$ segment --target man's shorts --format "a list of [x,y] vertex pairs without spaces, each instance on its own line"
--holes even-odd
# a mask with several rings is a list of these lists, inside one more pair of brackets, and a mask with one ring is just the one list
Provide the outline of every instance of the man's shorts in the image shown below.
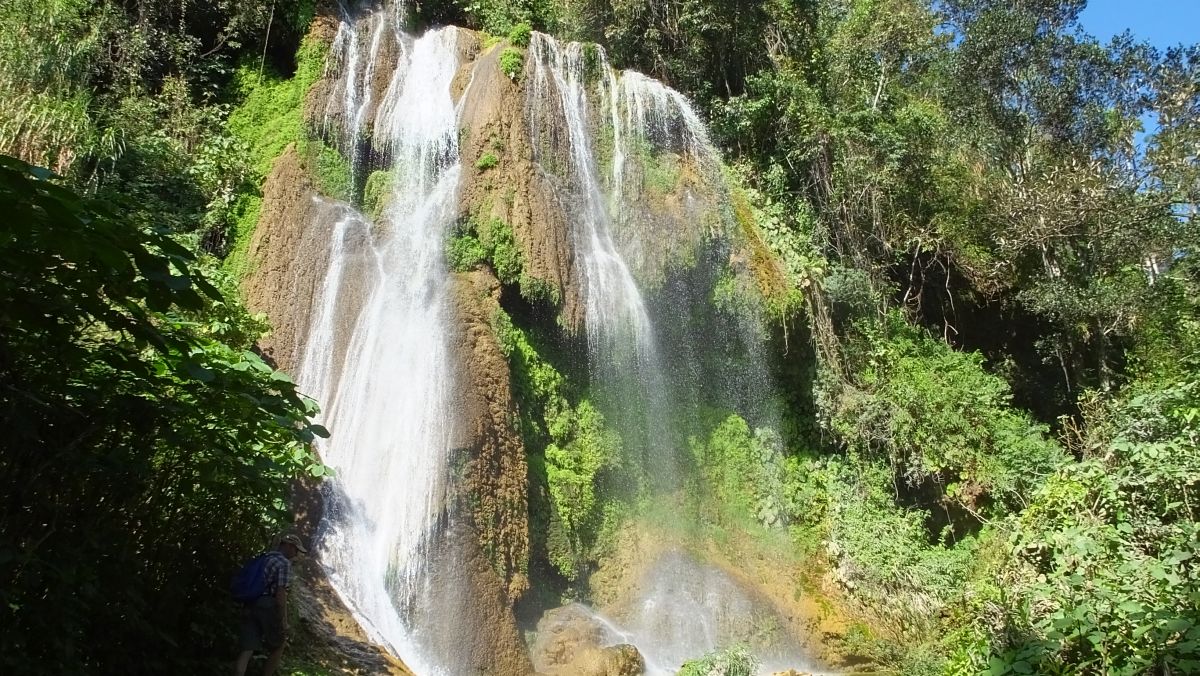
[[272,651],[284,644],[284,637],[282,624],[276,598],[264,595],[244,608],[239,635],[240,650],[261,650]]

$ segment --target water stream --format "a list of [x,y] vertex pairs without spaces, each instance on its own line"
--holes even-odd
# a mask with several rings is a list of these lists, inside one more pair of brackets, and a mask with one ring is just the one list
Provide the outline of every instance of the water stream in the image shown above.
[[[372,639],[389,648],[421,676],[454,675],[463,669],[445,632],[455,617],[433,626],[431,607],[446,607],[442,584],[454,584],[455,571],[431,570],[449,513],[449,453],[455,422],[449,412],[456,385],[449,345],[451,312],[444,246],[458,211],[460,113],[475,79],[453,96],[460,65],[459,30],[445,27],[415,37],[404,33],[404,3],[387,3],[382,7],[344,8],[325,75],[331,86],[324,106],[323,135],[349,159],[354,173],[385,165],[391,172],[381,217],[371,221],[349,205],[321,201],[316,213],[328,233],[328,263],[313,299],[310,326],[298,369],[301,387],[323,404],[322,422],[336,433],[318,449],[336,475],[327,485],[318,556],[336,590]],[[535,163],[545,172],[559,171],[569,215],[577,284],[583,301],[588,364],[593,386],[649,483],[641,489],[668,493],[681,487],[679,460],[687,452],[671,425],[682,402],[676,400],[660,341],[685,321],[687,308],[655,317],[642,290],[647,278],[662,272],[663,238],[703,230],[699,223],[720,187],[706,195],[682,190],[677,222],[669,222],[645,200],[646,154],[656,152],[690,168],[697,183],[721,184],[719,161],[700,120],[682,95],[643,75],[611,69],[604,51],[534,33],[528,49],[524,88]],[[668,557],[654,565],[639,606],[619,619],[604,619],[613,640],[632,642],[642,650],[653,673],[669,673],[682,661],[729,642],[728,618],[748,618],[753,602],[724,579],[718,569]]]
[[[427,654],[409,615],[428,585],[427,561],[445,506],[448,474],[446,464],[453,424],[446,414],[452,385],[448,341],[447,271],[443,253],[446,229],[454,217],[459,170],[455,109],[449,86],[457,70],[456,29],[447,27],[406,43],[374,125],[374,149],[393,158],[393,180],[382,218],[376,225],[348,213],[331,228],[330,261],[315,307],[316,313],[300,372],[300,384],[325,402],[324,424],[340,432],[319,447],[324,461],[337,472],[330,488],[319,555],[336,588],[373,639],[390,648],[421,674],[444,674],[440,661]],[[345,108],[354,112],[349,133],[358,135],[367,93],[350,97]],[[348,265],[356,265],[357,278],[349,281],[344,273]],[[351,317],[339,308],[348,304],[358,308]],[[376,17],[375,36],[386,20]],[[348,34],[347,45],[356,44],[356,35]]]

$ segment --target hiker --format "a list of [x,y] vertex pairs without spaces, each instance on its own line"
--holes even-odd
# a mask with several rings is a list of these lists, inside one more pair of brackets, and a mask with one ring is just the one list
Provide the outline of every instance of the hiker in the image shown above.
[[[272,676],[279,665],[288,631],[287,600],[291,577],[291,560],[301,553],[308,553],[297,534],[287,534],[281,537],[275,549],[260,556],[246,565],[239,577],[249,576],[246,585],[254,598],[241,598],[244,608],[239,635],[240,653],[235,666],[235,676],[244,676],[254,650],[263,649],[270,652],[262,675]],[[235,588],[235,595],[246,596],[245,592],[238,593]]]

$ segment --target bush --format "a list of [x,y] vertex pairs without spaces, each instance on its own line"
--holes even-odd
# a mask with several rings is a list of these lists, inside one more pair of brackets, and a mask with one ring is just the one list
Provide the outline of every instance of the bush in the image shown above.
[[1186,370],[1174,384],[1130,394],[1107,415],[1116,425],[1094,456],[1063,468],[1037,492],[1030,507],[1010,521],[1012,553],[1001,574],[1010,581],[1007,631],[987,637],[989,645],[962,661],[981,665],[986,658],[991,673],[1193,673],[1200,669],[1200,567],[1200,514],[1196,499],[1200,492],[1200,380]]
[[494,154],[490,152],[484,154],[476,161],[475,166],[477,170],[484,171],[494,168],[498,165],[499,161],[498,157]]
[[908,325],[894,313],[881,324],[858,322],[862,335],[851,347],[859,353],[850,353],[863,365],[853,382],[824,404],[830,426],[848,447],[866,456],[885,460],[912,491],[933,491],[974,512],[983,509],[1020,506],[1022,497],[1029,494],[1067,458],[1060,448],[1046,437],[1047,428],[1010,407],[1011,393],[1006,381],[985,371],[980,355],[960,352]]
[[514,46],[523,48],[528,46],[532,35],[532,29],[528,23],[522,22],[515,25],[508,34],[508,41]]
[[499,64],[502,71],[509,79],[515,81],[519,79],[523,71],[524,65],[524,55],[521,50],[513,47],[507,47],[501,52]]
[[677,676],[755,676],[760,663],[750,652],[748,647],[744,645],[736,645],[726,649],[715,651],[695,660],[689,660],[683,664]]
[[751,430],[746,421],[736,414],[732,414],[713,429],[706,441],[693,436],[688,443],[706,486],[697,487],[696,493],[704,497],[702,509],[732,509],[742,512],[767,527],[784,525],[787,516],[783,501],[785,468],[782,443],[777,433],[766,429]]
[[524,265],[522,255],[517,245],[511,227],[499,219],[494,218],[480,224],[473,218],[467,221],[464,228],[452,237],[447,247],[447,259],[452,269],[458,272],[464,272],[483,262],[487,262],[492,268],[499,280],[506,285],[525,282],[522,272]]
[[135,228],[109,205],[84,200],[47,180],[47,173],[0,157],[0,208],[10,217],[0,243],[0,383],[0,421],[6,430],[0,463],[0,627],[0,668],[6,673],[85,673],[211,673],[224,667],[217,657],[228,652],[232,619],[224,589],[239,562],[267,543],[266,536],[286,522],[288,486],[300,473],[325,473],[306,443],[326,431],[308,422],[316,405],[300,396],[291,380],[248,350],[265,327],[200,273],[201,262],[163,232]]

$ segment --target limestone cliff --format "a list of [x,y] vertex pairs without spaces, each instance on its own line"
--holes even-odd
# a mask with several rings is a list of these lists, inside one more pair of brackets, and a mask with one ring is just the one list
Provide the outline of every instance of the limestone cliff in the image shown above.
[[[420,158],[435,176],[453,161],[453,193],[445,234],[448,243],[457,224],[482,229],[499,223],[511,230],[520,261],[519,288],[502,284],[484,260],[465,273],[445,271],[423,291],[431,298],[447,297],[445,318],[450,391],[447,406],[448,490],[428,496],[435,522],[424,555],[429,573],[416,605],[397,602],[397,613],[425,629],[422,639],[437,654],[455,653],[460,673],[524,676],[534,671],[513,611],[529,587],[530,536],[527,463],[507,359],[493,328],[502,302],[534,302],[553,309],[565,335],[584,331],[588,284],[602,284],[583,270],[580,251],[590,237],[583,217],[603,212],[619,248],[605,255],[626,259],[639,284],[652,288],[675,270],[696,266],[702,248],[718,242],[706,260],[742,279],[746,286],[781,286],[777,269],[749,222],[734,213],[716,155],[694,115],[675,93],[635,73],[618,78],[600,53],[588,58],[580,45],[549,53],[545,35],[526,51],[523,73],[504,73],[500,63],[505,43],[486,46],[478,34],[453,29],[456,35],[442,62],[458,61],[449,86],[458,126],[457,142]],[[402,149],[378,127],[404,119],[398,95],[417,41],[401,32],[391,4],[339,20],[319,17],[311,34],[332,45],[325,75],[311,88],[304,108],[310,135],[338,151],[354,184],[355,205],[321,196],[314,159],[290,146],[277,160],[264,186],[260,220],[250,245],[244,288],[251,308],[267,314],[274,329],[260,347],[281,368],[294,372],[319,349],[335,382],[354,358],[346,352],[373,284],[392,284],[379,249],[409,216],[367,203],[405,194],[378,190],[397,172],[422,170],[397,166]],[[341,645],[381,669],[399,669],[366,641],[318,565],[306,565],[304,605],[324,642]],[[319,538],[324,491],[312,485],[297,490],[297,507],[305,533]],[[313,329],[317,312],[326,318],[325,331],[342,337],[316,344]],[[333,299],[322,285],[336,258],[338,295]],[[571,100],[562,92],[587,75],[584,100]],[[580,142],[599,158],[596,167],[580,165]],[[329,511],[353,511],[354,496],[339,496]],[[595,114],[576,125],[584,108]],[[403,256],[387,264],[410,264]]]

